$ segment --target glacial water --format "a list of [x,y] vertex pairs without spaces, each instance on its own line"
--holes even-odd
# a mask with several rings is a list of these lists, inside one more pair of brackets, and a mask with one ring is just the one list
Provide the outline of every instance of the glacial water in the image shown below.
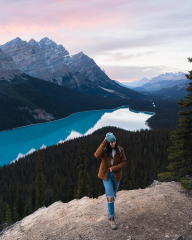
[[71,139],[81,136],[84,136],[90,134],[99,129],[106,126],[113,126],[121,128],[127,130],[134,131],[144,129],[150,129],[145,123],[147,119],[151,117],[154,113],[142,112],[130,110],[128,106],[124,106],[122,107],[110,110],[104,110],[88,111],[76,113],[69,116],[63,119],[45,123],[32,125],[24,127],[17,128],[12,130],[0,132],[0,166],[10,163],[10,162],[38,149],[53,145]]

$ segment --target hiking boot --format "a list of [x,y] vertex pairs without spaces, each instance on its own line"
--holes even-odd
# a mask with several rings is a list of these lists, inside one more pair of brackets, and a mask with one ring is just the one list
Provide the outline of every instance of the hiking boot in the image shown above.
[[109,219],[111,227],[113,230],[117,229],[117,224],[115,222],[114,217],[110,217]]

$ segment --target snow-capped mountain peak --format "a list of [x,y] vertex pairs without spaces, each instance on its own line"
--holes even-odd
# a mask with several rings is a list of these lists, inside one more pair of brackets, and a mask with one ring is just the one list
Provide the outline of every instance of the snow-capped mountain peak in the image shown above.
[[41,47],[47,50],[48,49],[53,49],[57,48],[57,44],[53,41],[47,37],[44,38],[39,41],[39,43]]
[[150,83],[154,83],[165,80],[175,80],[186,79],[185,73],[184,72],[180,72],[176,73],[168,72],[169,73],[161,74],[158,76],[151,79]]
[[58,45],[53,41],[47,37],[46,37],[42,39],[37,43],[41,46],[39,47],[41,47],[45,49],[46,50],[50,50],[50,49],[55,51],[56,54],[66,51],[66,55],[68,53],[64,47],[62,46],[64,45],[59,44],[61,45]]

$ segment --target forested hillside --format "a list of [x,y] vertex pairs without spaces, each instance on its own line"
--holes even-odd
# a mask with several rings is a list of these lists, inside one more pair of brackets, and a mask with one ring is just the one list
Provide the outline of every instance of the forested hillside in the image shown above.
[[165,171],[168,164],[168,154],[167,149],[170,145],[170,137],[172,129],[166,129],[144,130],[133,132],[127,131],[113,127],[105,127],[95,132],[91,135],[64,142],[63,144],[55,145],[39,151],[42,159],[42,173],[38,170],[37,161],[37,152],[25,157],[17,162],[0,168],[0,223],[16,221],[33,212],[36,208],[38,195],[36,189],[37,179],[37,174],[45,176],[43,185],[42,186],[45,204],[47,206],[56,201],[60,200],[64,202],[68,202],[76,197],[78,182],[78,175],[79,171],[77,168],[80,162],[78,155],[82,152],[81,145],[82,141],[84,142],[85,150],[87,153],[87,158],[86,162],[87,166],[88,182],[88,195],[95,198],[105,193],[102,181],[97,175],[101,161],[93,156],[95,152],[103,140],[107,132],[113,132],[117,139],[117,143],[124,148],[125,153],[127,160],[126,166],[123,170],[123,178],[120,183],[119,190],[126,189],[124,190],[144,188],[150,184],[157,178],[157,174]]
[[37,123],[49,121],[41,118],[37,118],[35,111],[39,109],[44,110],[46,114],[51,116],[52,119],[60,119],[77,112],[104,109],[113,109],[127,104],[132,110],[155,112],[156,114],[147,121],[152,128],[169,127],[176,127],[178,124],[178,107],[176,102],[174,102],[158,99],[155,100],[155,108],[152,104],[153,101],[123,98],[108,98],[90,94],[86,94],[42,80],[24,75],[29,80],[22,80],[21,78],[17,78],[11,81],[11,83],[7,81],[0,81],[0,111],[1,115],[0,122],[0,131],[6,130]]
[[46,119],[41,119],[37,118],[33,112],[34,110],[41,109],[45,110],[46,113],[51,115],[55,119],[60,119],[68,116],[73,113],[84,111],[104,109],[111,109],[125,105],[129,105],[132,101],[131,99],[113,98],[107,98],[95,95],[87,94],[82,93],[72,89],[42,80],[25,75],[26,80],[24,80],[19,77],[16,78],[10,82],[6,81],[0,81],[0,111],[1,115],[0,122],[0,131],[14,128],[31,124],[42,122],[46,122]]

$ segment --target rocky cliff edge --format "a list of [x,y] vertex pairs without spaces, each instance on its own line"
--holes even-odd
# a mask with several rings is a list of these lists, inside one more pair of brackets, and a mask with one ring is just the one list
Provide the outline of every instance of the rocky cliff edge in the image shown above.
[[0,235],[0,240],[27,239],[39,240],[44,239],[57,240],[64,239],[69,240],[86,239],[93,240],[107,239],[152,240],[158,239],[161,240],[168,239],[183,240],[181,239],[192,240],[192,197],[191,190],[189,193],[181,187],[180,183],[176,182],[165,182],[161,183],[157,182],[144,189],[128,190],[117,191],[117,198],[115,203],[116,221],[118,228],[117,230],[111,230],[109,225],[107,207],[105,195],[100,196],[96,199],[85,197],[79,200],[75,199],[67,203],[59,202],[54,203],[48,207],[44,207],[4,230]]

